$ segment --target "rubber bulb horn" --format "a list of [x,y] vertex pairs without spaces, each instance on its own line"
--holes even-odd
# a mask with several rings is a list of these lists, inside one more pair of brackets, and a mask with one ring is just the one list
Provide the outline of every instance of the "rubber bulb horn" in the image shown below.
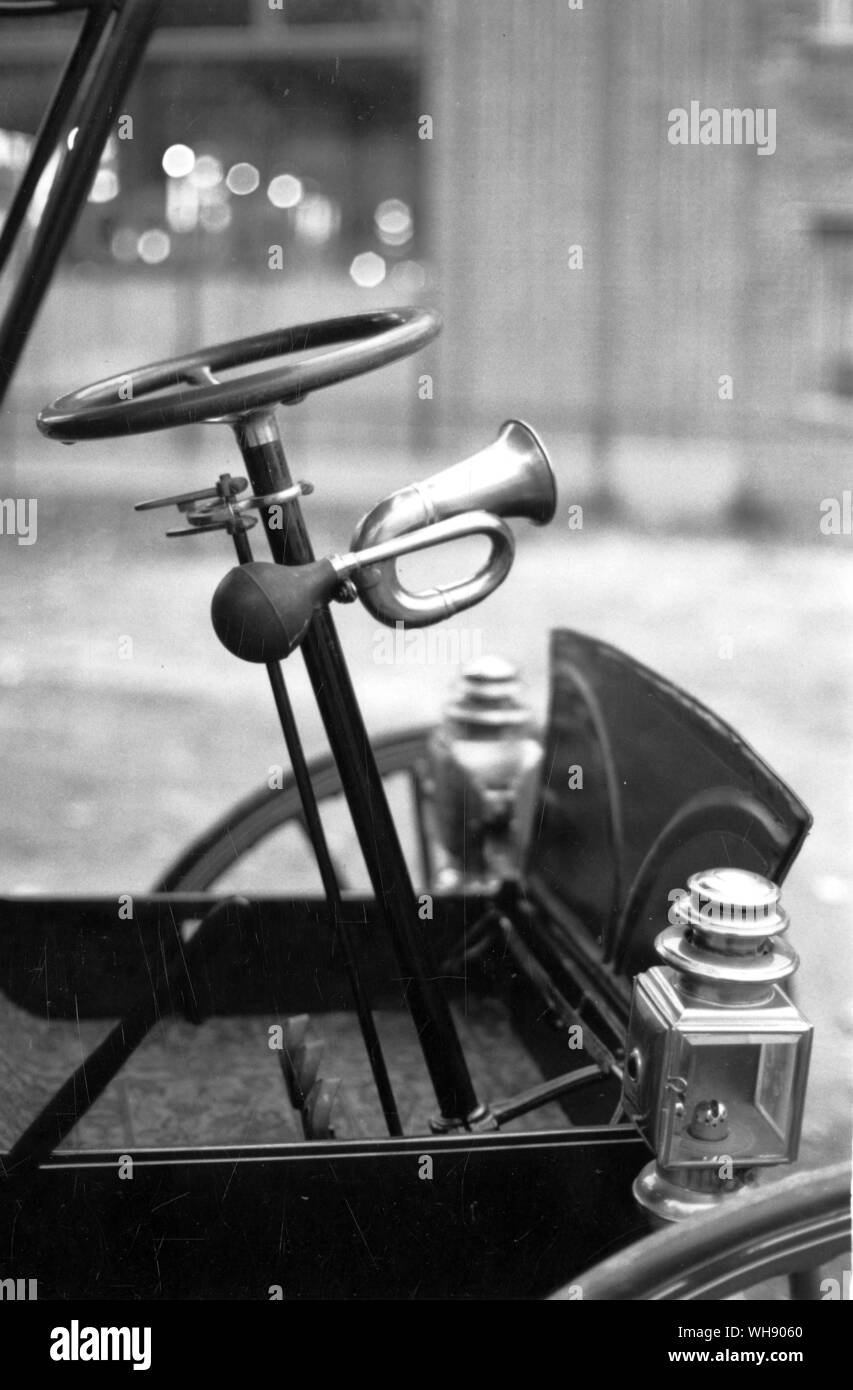
[[330,600],[342,581],[330,561],[326,559],[299,566],[286,566],[260,561],[253,561],[234,568],[221,580],[213,596],[211,608],[212,623],[217,636],[229,652],[245,661],[256,663],[267,663],[281,660],[290,655],[301,642],[316,610]]

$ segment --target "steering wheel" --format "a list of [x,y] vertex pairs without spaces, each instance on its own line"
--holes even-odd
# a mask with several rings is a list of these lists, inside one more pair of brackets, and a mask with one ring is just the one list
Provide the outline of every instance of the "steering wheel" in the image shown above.
[[[44,435],[65,442],[138,434],[187,424],[240,417],[282,403],[294,403],[316,390],[392,363],[420,349],[437,335],[442,325],[437,314],[423,309],[400,308],[320,321],[259,334],[114,375],[63,396],[41,411],[36,422]],[[222,383],[212,373],[308,351],[309,357]]]

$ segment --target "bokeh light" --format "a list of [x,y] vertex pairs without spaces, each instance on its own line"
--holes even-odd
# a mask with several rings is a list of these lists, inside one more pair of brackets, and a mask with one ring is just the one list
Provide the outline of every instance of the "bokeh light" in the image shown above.
[[405,260],[393,266],[390,272],[389,279],[391,284],[397,292],[404,296],[417,294],[426,287],[427,277],[425,267],[418,262],[411,260]]
[[304,196],[295,211],[295,227],[297,238],[316,245],[322,245],[331,239],[340,227],[341,215],[338,204],[323,194],[313,193]]
[[374,219],[379,238],[386,244],[392,246],[400,246],[412,239],[414,228],[413,219],[410,207],[400,199],[393,198],[382,201],[375,210]]
[[178,143],[167,148],[162,159],[162,166],[165,173],[171,178],[183,178],[192,172],[195,164],[195,155],[192,149],[186,145]]
[[242,196],[250,194],[258,188],[260,181],[260,174],[255,166],[247,162],[238,162],[229,169],[225,182],[228,189],[233,195]]
[[386,264],[384,258],[373,252],[367,252],[357,255],[353,260],[350,267],[350,276],[357,285],[362,288],[375,288],[384,281],[386,274]]
[[0,129],[0,168],[8,168],[19,172],[25,168],[29,157],[32,144],[31,138],[23,133]]
[[161,229],[148,229],[140,236],[137,243],[137,252],[140,259],[148,265],[159,265],[167,259],[171,250],[171,242],[167,233]]
[[198,190],[193,187],[187,179],[169,181],[166,190],[166,219],[171,230],[183,234],[191,232],[197,227],[199,219],[199,205],[200,199]]
[[95,203],[106,203],[115,198],[119,192],[119,182],[117,174],[113,169],[105,168],[100,168],[97,173],[92,187],[89,194],[89,201]]
[[221,161],[212,155],[204,155],[196,159],[189,177],[193,186],[200,190],[207,190],[217,187],[223,180],[223,167]]
[[303,195],[303,186],[301,180],[290,174],[281,174],[272,179],[267,190],[267,197],[273,206],[280,209],[294,208],[301,200]]

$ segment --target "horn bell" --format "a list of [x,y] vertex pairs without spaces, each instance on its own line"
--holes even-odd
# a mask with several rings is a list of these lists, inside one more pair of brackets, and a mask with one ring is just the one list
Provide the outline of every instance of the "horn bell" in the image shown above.
[[[552,521],[557,505],[556,482],[548,455],[538,435],[524,422],[512,419],[503,424],[495,441],[474,455],[388,496],[362,518],[352,538],[351,549],[357,552],[417,529],[472,511],[484,511],[502,518],[523,517],[540,526]],[[478,573],[456,584],[416,594],[404,588],[398,578],[393,559],[364,568],[353,577],[360,599],[376,619],[392,627],[399,622],[414,627],[429,625],[482,600],[505,579],[509,567],[494,554]]]

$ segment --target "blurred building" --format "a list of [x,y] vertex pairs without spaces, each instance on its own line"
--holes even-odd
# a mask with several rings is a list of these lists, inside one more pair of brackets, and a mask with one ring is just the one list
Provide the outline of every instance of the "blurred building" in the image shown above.
[[[777,520],[817,534],[818,500],[849,485],[848,451],[853,414],[853,4],[848,0],[597,0],[578,7],[552,0],[529,5],[438,0],[429,45],[432,101],[441,123],[428,207],[448,326],[441,348],[441,374],[457,417],[465,419],[473,404],[486,423],[518,400],[565,449],[564,475],[585,460],[587,486],[607,485],[636,512],[652,520],[695,509],[712,525],[721,509],[768,508]],[[704,108],[773,108],[776,113],[776,152],[762,157],[754,146],[675,146],[668,140],[669,113],[694,101]]]
[[[24,410],[84,379],[201,343],[290,322],[413,300],[439,305],[446,320],[442,339],[414,362],[325,394],[293,414],[293,431],[320,443],[457,452],[487,442],[506,413],[525,415],[542,428],[554,448],[563,482],[581,500],[595,490],[620,498],[629,513],[656,522],[693,514],[709,526],[732,511],[759,511],[817,534],[819,501],[844,489],[853,394],[853,0],[350,0],[173,0],[127,104],[133,138],[114,138],[44,313],[15,398]],[[69,37],[60,22],[3,25],[0,198],[20,153],[20,133],[33,131]],[[775,146],[672,144],[670,112],[703,108],[775,112]]]

